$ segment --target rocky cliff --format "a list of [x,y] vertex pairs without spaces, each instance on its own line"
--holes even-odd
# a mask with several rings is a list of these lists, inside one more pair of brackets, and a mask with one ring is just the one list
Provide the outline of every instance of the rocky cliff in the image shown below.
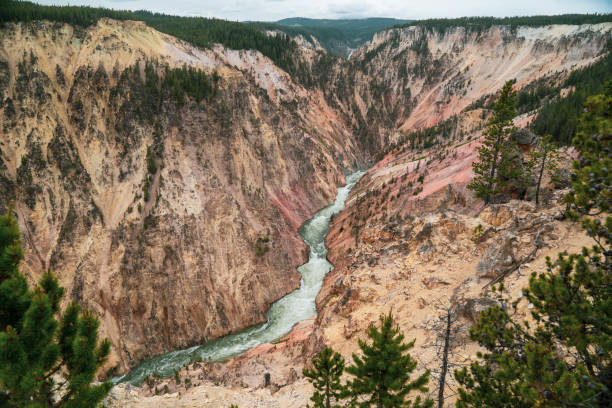
[[[330,248],[329,258],[336,268],[326,276],[317,300],[318,317],[298,324],[290,334],[271,344],[264,344],[225,363],[194,363],[180,372],[178,379],[152,379],[138,388],[123,384],[113,390],[108,401],[110,406],[164,407],[179,406],[187,407],[240,405],[279,407],[305,407],[313,390],[301,373],[314,354],[325,346],[331,347],[351,362],[351,353],[358,353],[358,339],[365,340],[368,327],[377,321],[380,314],[392,311],[407,340],[417,339],[411,354],[419,362],[418,371],[431,370],[429,397],[436,398],[447,317],[451,312],[449,366],[451,371],[475,360],[479,347],[469,339],[469,329],[478,319],[480,312],[497,303],[490,284],[503,280],[509,299],[519,299],[531,273],[545,271],[547,257],[555,257],[560,250],[575,252],[592,243],[577,224],[562,217],[564,206],[562,198],[567,190],[557,189],[546,181],[547,198],[542,206],[536,207],[533,202],[514,200],[481,208],[461,187],[461,176],[447,183],[443,189],[426,191],[421,197],[422,206],[405,208],[405,202],[390,199],[386,208],[394,217],[369,217],[358,209],[377,179],[385,176],[381,167],[372,169],[370,179],[364,178],[352,192],[346,211],[334,220],[327,243]],[[430,174],[423,185],[443,183],[453,165],[443,160],[421,165],[420,170]],[[446,377],[445,407],[454,406],[456,384],[451,374]],[[529,319],[530,305],[522,301],[515,313],[518,319]],[[458,157],[470,157],[476,141],[456,148]],[[347,226],[355,219],[366,220],[359,230],[359,237]],[[395,174],[388,172],[386,186]]]
[[[305,260],[304,245],[296,232],[302,222],[333,199],[336,186],[343,183],[343,174],[362,165],[353,138],[322,98],[303,89],[259,53],[218,48],[203,51],[138,23],[103,20],[86,30],[48,22],[10,25],[0,31],[0,90],[2,134],[0,145],[0,206],[4,212],[9,201],[14,199],[26,254],[23,268],[33,283],[47,269],[53,269],[73,299],[101,316],[101,334],[112,341],[111,365],[119,373],[144,358],[166,351],[196,344],[265,320],[268,305],[300,285],[296,267]],[[179,69],[184,63],[199,70],[194,76],[210,82],[210,93],[200,102],[188,96],[177,98],[154,86],[166,69]]]
[[[112,407],[128,403],[138,406],[201,406],[203,401],[221,406],[230,404],[304,407],[313,389],[299,373],[316,351],[327,345],[349,358],[370,324],[377,321],[379,315],[392,310],[408,340],[416,338],[415,348],[411,353],[419,362],[420,369],[432,369],[431,396],[435,395],[441,360],[440,356],[447,313],[452,313],[450,356],[451,371],[474,360],[478,347],[469,338],[468,330],[484,309],[496,303],[490,291],[491,284],[503,280],[509,297],[519,299],[531,273],[546,270],[546,256],[554,256],[563,248],[573,253],[591,242],[577,225],[563,219],[563,180],[553,183],[547,173],[543,193],[543,204],[538,208],[531,202],[514,200],[484,208],[465,187],[473,176],[471,164],[476,158],[482,132],[489,112],[473,102],[489,94],[506,80],[516,76],[519,87],[541,78],[563,78],[574,64],[579,67],[582,62],[564,64],[574,59],[592,61],[598,58],[600,47],[611,27],[607,25],[599,28],[555,27],[523,30],[533,34],[522,40],[507,39],[498,43],[494,34],[504,31],[496,28],[474,37],[474,41],[482,41],[471,57],[486,68],[487,56],[499,47],[527,44],[515,61],[505,59],[512,69],[496,75],[474,75],[470,85],[482,91],[465,90],[464,98],[454,97],[447,101],[437,99],[444,88],[443,83],[429,84],[422,89],[433,89],[434,105],[428,104],[424,91],[417,91],[414,104],[402,114],[394,136],[399,142],[387,145],[379,159],[361,179],[348,198],[345,210],[334,218],[326,243],[329,249],[328,258],[336,267],[326,278],[317,300],[318,316],[295,327],[291,333],[273,344],[262,345],[224,364],[196,363],[180,373],[181,382],[156,379],[138,389],[122,386],[115,389],[109,401]],[[406,122],[411,131],[419,120],[419,109],[436,117],[417,126],[436,125],[420,135],[430,143],[403,137],[402,127]],[[394,76],[396,64],[388,58],[386,69],[374,61],[379,77]],[[455,380],[447,376],[446,406],[453,406]],[[547,32],[552,36],[547,52],[537,54],[536,37],[545,42]],[[518,142],[522,151],[528,151],[533,140],[521,133]],[[389,32],[374,39],[392,51],[388,41],[397,35]],[[516,313],[519,318],[529,318],[529,305],[522,301]],[[515,118],[516,126],[525,126],[534,115],[529,113]],[[564,150],[562,163],[566,166],[571,162],[572,152]],[[360,81],[355,81],[354,96],[359,100]],[[338,104],[337,108],[344,113],[341,98],[331,94]],[[495,63],[498,71],[504,64],[494,58],[488,62]],[[169,394],[155,395],[165,386],[169,387]],[[416,29],[404,29],[397,36],[407,35]],[[389,99],[398,98],[398,91],[389,91]],[[271,376],[270,385],[265,384],[266,373]],[[379,103],[375,107],[386,110],[386,105]],[[359,51],[375,48],[372,44]],[[368,124],[379,125],[375,119]]]
[[[305,248],[297,233],[300,224],[328,202],[347,171],[364,166],[369,158],[381,157],[354,191],[346,210],[335,220],[328,242],[336,272],[327,280],[318,303],[322,313],[293,355],[312,352],[350,316],[342,311],[354,292],[369,307],[367,317],[382,311],[376,299],[388,297],[391,286],[352,291],[345,300],[345,288],[336,288],[336,279],[360,268],[376,268],[382,257],[406,253],[393,262],[408,265],[424,253],[433,260],[448,243],[427,249],[426,221],[410,219],[431,210],[460,210],[465,217],[475,217],[478,209],[464,187],[471,177],[470,166],[487,112],[474,105],[514,77],[520,87],[542,78],[561,78],[571,70],[597,60],[612,29],[612,24],[509,29],[496,27],[478,33],[461,28],[440,32],[414,27],[385,31],[354,53],[349,61],[341,61],[312,48],[301,48],[302,77],[291,77],[258,52],[229,50],[219,46],[204,51],[137,22],[102,20],[87,29],[47,22],[8,25],[0,30],[0,116],[2,123],[0,147],[0,211],[14,199],[27,255],[23,268],[33,283],[47,268],[55,271],[73,299],[100,315],[102,335],[111,339],[113,354],[108,366],[119,374],[146,357],[209,340],[264,320],[268,305],[300,284],[295,267],[305,260]],[[464,219],[450,223],[464,226],[448,233],[448,216],[437,214],[434,222],[445,226],[445,239],[468,232],[476,220]],[[177,73],[189,76],[203,93],[164,80]],[[438,129],[412,144],[406,138],[407,132],[437,124]],[[355,317],[345,331],[348,338],[368,320]],[[437,276],[427,285],[447,289],[452,286],[436,283]],[[341,306],[323,310],[338,300]],[[385,281],[395,279],[396,267]],[[467,275],[453,280],[459,285]]]
[[509,79],[515,79],[519,88],[543,78],[563,78],[571,71],[594,62],[600,57],[606,43],[611,37],[611,23],[592,25],[557,25],[541,27],[519,27],[515,29],[497,26],[481,30],[460,27],[438,30],[415,26],[382,31],[374,36],[373,40],[355,51],[349,61],[340,64],[325,74],[332,78],[329,82],[334,85],[325,89],[329,102],[351,118],[358,140],[375,154],[407,133],[422,128],[428,128],[457,114],[483,98],[492,95]]

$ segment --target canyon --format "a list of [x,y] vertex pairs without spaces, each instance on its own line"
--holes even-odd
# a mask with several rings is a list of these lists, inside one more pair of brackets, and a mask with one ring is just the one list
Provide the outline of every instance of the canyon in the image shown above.
[[[478,350],[466,333],[481,308],[491,304],[489,284],[517,264],[519,269],[504,280],[516,299],[531,272],[543,269],[546,257],[563,249],[579,249],[587,240],[575,225],[558,218],[563,187],[547,181],[545,206],[515,200],[485,208],[466,188],[489,111],[476,103],[491,97],[508,79],[515,79],[517,89],[545,79],[558,83],[572,71],[598,61],[611,37],[612,23],[511,28],[495,26],[479,33],[460,26],[443,32],[417,27],[396,28],[376,34],[372,41],[354,51],[349,60],[334,59],[303,41],[298,54],[309,80],[290,76],[259,52],[214,47],[203,50],[137,22],[103,19],[87,29],[46,21],[5,25],[0,31],[0,115],[3,135],[0,144],[0,212],[14,199],[25,253],[22,269],[33,284],[47,268],[55,272],[70,296],[100,317],[102,335],[113,343],[104,377],[123,374],[142,361],[165,352],[194,346],[263,322],[269,306],[299,286],[297,267],[307,260],[308,251],[298,232],[302,224],[330,202],[352,171],[369,168],[347,198],[346,208],[333,218],[326,243],[334,270],[326,276],[317,299],[317,316],[296,325],[290,334],[223,362],[196,362],[180,371],[181,385],[170,379],[152,379],[138,388],[124,383],[114,388],[108,401],[110,406],[296,406],[305,406],[312,390],[300,372],[314,354],[327,344],[349,358],[370,324],[392,309],[408,339],[417,338],[414,352],[422,367],[435,365],[439,325],[449,307],[457,311],[454,365],[468,364]],[[198,103],[189,97],[183,105],[165,100],[156,111],[147,86],[147,63],[157,71],[189,65],[208,74],[215,85],[215,95]],[[425,148],[412,149],[406,137],[411,131],[442,125]],[[519,127],[530,123],[533,111],[514,120]],[[479,224],[484,233],[474,239],[473,232]],[[165,386],[170,388],[165,396],[154,394]],[[272,385],[263,383],[267,372]]]
[[[269,305],[299,285],[299,276],[295,268],[306,260],[305,246],[297,234],[299,226],[334,197],[336,186],[344,182],[344,174],[365,164],[351,136],[324,101],[308,94],[272,63],[254,52],[223,50],[199,50],[138,23],[105,20],[85,31],[64,25],[36,23],[4,29],[1,34],[3,79],[2,195],[2,211],[15,199],[26,256],[22,269],[34,283],[48,267],[56,273],[72,298],[100,316],[102,336],[110,338],[114,349],[109,364],[119,374],[141,360],[172,349],[188,347],[261,322]],[[144,83],[123,73],[145,58],[178,66],[189,63],[220,76],[215,103],[198,105],[194,102],[180,108],[172,106],[147,118]],[[150,151],[159,151],[154,173],[147,167],[147,156]]]

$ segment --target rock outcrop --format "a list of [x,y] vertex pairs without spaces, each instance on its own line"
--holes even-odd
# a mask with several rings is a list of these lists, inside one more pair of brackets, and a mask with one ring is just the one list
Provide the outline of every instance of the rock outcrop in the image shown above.
[[517,265],[517,261],[514,254],[514,249],[517,238],[516,235],[509,232],[505,232],[493,244],[486,249],[476,269],[476,275],[480,278],[496,278]]
[[[533,204],[515,200],[497,206],[497,212],[508,216],[489,217],[488,210],[472,216],[467,208],[461,212],[436,208],[417,217],[400,217],[389,223],[371,218],[360,230],[358,243],[351,239],[351,251],[346,250],[339,232],[346,220],[340,218],[333,224],[330,240],[330,261],[338,266],[326,278],[317,300],[318,314],[310,341],[312,354],[322,346],[329,346],[342,353],[345,358],[358,351],[357,340],[365,338],[368,326],[376,322],[380,314],[392,311],[407,340],[417,339],[411,354],[419,360],[419,369],[432,369],[431,396],[437,395],[436,387],[441,358],[439,352],[445,330],[446,317],[449,310],[452,314],[451,369],[464,366],[475,360],[479,347],[469,339],[469,329],[478,319],[481,312],[489,307],[500,304],[490,289],[492,283],[504,281],[505,295],[512,300],[520,298],[532,272],[546,271],[546,257],[554,258],[559,251],[579,252],[582,245],[590,245],[590,241],[576,224],[558,216],[564,207],[562,191],[557,191],[553,200],[554,205],[538,209]],[[529,303],[521,302],[516,313],[519,320],[529,318]],[[477,230],[487,231],[475,239],[473,231]],[[454,378],[450,375],[447,379],[453,385]]]

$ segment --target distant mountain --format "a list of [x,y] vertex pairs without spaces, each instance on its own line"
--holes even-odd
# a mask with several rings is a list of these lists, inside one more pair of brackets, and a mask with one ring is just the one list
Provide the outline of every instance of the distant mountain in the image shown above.
[[[286,27],[293,30],[306,32],[314,36],[329,51],[338,54],[343,55],[347,53],[349,49],[358,47],[371,39],[376,32],[398,25],[409,23],[411,20],[404,20],[389,18],[340,19],[314,19],[297,17],[284,19],[275,22],[276,25]],[[285,29],[281,29],[290,35],[292,34]]]
[[342,31],[335,28],[300,26],[287,26],[269,22],[246,22],[250,25],[257,29],[264,30],[282,31],[291,37],[301,35],[312,43],[312,36],[329,52],[338,55],[346,56],[351,47],[350,42]]

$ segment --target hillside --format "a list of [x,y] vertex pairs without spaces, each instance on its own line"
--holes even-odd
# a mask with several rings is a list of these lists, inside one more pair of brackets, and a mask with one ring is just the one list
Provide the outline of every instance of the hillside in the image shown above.
[[[179,374],[202,387],[173,384],[161,378],[136,390],[120,386],[113,396],[121,405],[144,399],[143,406],[176,406],[178,396],[154,397],[154,388],[166,386],[196,399],[219,397],[214,403],[277,406],[304,406],[310,389],[300,370],[325,343],[349,355],[369,323],[392,305],[409,336],[418,337],[417,351],[428,359],[441,309],[431,298],[464,306],[462,347],[475,352],[465,334],[475,307],[488,302],[485,286],[498,272],[483,268],[501,253],[515,261],[527,258],[540,238],[545,243],[509,282],[515,297],[530,271],[535,270],[562,244],[578,248],[585,240],[570,224],[557,218],[561,191],[547,182],[547,206],[537,209],[530,203],[516,201],[485,208],[465,189],[494,94],[509,78],[526,95],[516,125],[524,128],[538,118],[538,109],[562,102],[585,82],[576,78],[606,75],[612,23],[536,25],[483,25],[477,30],[453,24],[441,31],[417,24],[372,33],[390,20],[370,19],[360,32],[358,21],[284,20],[279,23],[330,30],[352,42],[374,35],[346,61],[298,38],[294,40],[244,24],[156,15],[75,8],[53,19],[52,8],[35,8],[41,15],[6,17],[0,30],[0,212],[14,200],[25,253],[22,269],[33,284],[47,268],[56,272],[69,296],[101,318],[101,336],[110,338],[113,352],[103,377],[121,374],[153,355],[200,344],[265,321],[269,305],[296,288],[301,280],[295,268],[306,261],[308,251],[298,232],[303,223],[331,201],[348,173],[369,168],[348,198],[346,209],[334,218],[326,242],[335,270],[327,276],[317,301],[318,317],[299,324],[288,336],[222,363],[197,363]],[[476,243],[470,238],[478,223],[489,233]],[[274,387],[262,389],[265,373],[271,373]],[[185,35],[190,23],[202,30]]]
[[[376,34],[371,42],[357,49],[350,61],[338,61],[316,56],[310,70],[311,81],[321,87],[329,104],[347,116],[361,145],[372,153],[384,152],[390,146],[409,137],[413,131],[432,127],[442,121],[449,120],[472,105],[482,105],[506,80],[515,78],[518,88],[534,89],[540,81],[543,85],[548,81],[557,86],[557,96],[562,91],[558,87],[572,70],[577,70],[599,60],[607,51],[606,45],[610,37],[610,22],[593,25],[570,26],[522,27],[515,31],[508,27],[496,26],[478,33],[457,27],[443,32],[433,31],[417,26],[389,30]],[[422,138],[413,143],[411,147],[428,147],[433,141]]]

